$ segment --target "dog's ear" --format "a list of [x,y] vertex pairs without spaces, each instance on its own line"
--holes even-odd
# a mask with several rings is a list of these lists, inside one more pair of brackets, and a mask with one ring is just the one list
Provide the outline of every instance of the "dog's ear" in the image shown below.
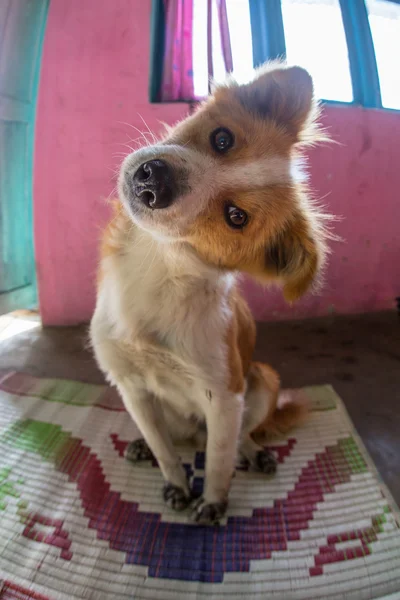
[[313,90],[313,83],[311,77],[305,69],[296,66],[292,67],[286,67],[282,64],[276,64],[272,63],[262,67],[253,81],[247,84],[238,86],[235,91],[242,106],[255,115],[263,119],[271,119],[283,126],[296,138],[312,117],[315,106]]
[[324,258],[324,249],[307,230],[304,221],[300,218],[291,224],[264,249],[264,268],[263,279],[277,280],[283,284],[283,293],[286,300],[290,302],[297,300],[308,290],[315,279]]

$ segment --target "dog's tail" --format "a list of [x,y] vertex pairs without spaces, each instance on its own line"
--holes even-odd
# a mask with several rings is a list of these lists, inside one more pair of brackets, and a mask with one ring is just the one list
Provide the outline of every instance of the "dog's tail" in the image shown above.
[[263,420],[254,430],[251,434],[258,436],[265,434],[284,434],[294,427],[299,425],[306,420],[310,410],[310,404],[308,400],[301,392],[291,391],[282,391],[280,388],[279,376],[272,368],[267,365],[259,363],[253,363],[249,380],[250,387],[249,392],[254,393],[255,391],[261,402],[261,395],[266,405],[265,416]]

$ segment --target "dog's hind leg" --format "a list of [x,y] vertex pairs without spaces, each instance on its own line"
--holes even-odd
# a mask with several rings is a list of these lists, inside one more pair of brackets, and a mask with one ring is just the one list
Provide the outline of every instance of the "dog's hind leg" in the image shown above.
[[125,451],[124,455],[127,460],[134,463],[147,460],[152,460],[155,458],[153,453],[144,438],[139,438],[129,443]]
[[[191,417],[187,418],[177,412],[167,402],[161,401],[160,405],[162,409],[166,423],[167,428],[174,444],[192,444],[199,449],[205,449],[206,439],[206,432],[205,423],[195,417]],[[125,451],[125,458],[129,461],[134,463],[149,460],[154,460],[154,455],[144,438],[139,438],[129,443]]]
[[267,474],[273,474],[276,470],[276,460],[272,453],[259,444],[253,439],[252,434],[268,417],[268,415],[273,413],[276,406],[280,385],[279,376],[272,368],[267,365],[252,363],[248,376],[247,383],[247,389],[245,397],[245,410],[239,447],[239,453],[240,457],[250,464],[252,468]]
[[267,433],[280,434],[285,433],[293,427],[304,421],[309,412],[309,405],[301,398],[295,398],[291,395],[280,394],[280,383],[278,374],[268,365],[259,363],[252,363],[249,371],[247,392],[245,398],[245,413],[239,450],[240,454],[257,470],[270,473],[276,470],[276,460],[270,452],[255,441]]

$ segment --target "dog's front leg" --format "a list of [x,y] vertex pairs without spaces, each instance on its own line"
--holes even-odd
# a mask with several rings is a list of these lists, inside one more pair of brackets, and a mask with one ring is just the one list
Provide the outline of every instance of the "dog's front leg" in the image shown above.
[[117,385],[127,409],[139,428],[144,438],[157,461],[166,483],[163,492],[165,503],[175,510],[183,510],[190,502],[191,496],[186,474],[176,450],[173,445],[165,420],[162,408],[159,400],[145,390],[138,387],[127,377]]
[[243,394],[236,394],[227,392],[220,395],[207,391],[208,403],[206,413],[207,436],[205,482],[203,497],[197,501],[192,512],[192,521],[201,524],[217,524],[226,511],[231,480],[234,472],[237,453],[237,448],[243,414],[244,400]]

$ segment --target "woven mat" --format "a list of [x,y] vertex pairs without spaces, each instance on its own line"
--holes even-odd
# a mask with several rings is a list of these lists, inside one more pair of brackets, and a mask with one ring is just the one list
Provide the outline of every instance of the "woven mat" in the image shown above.
[[[286,438],[269,441],[279,460],[278,474],[271,480],[258,473],[238,471],[232,486],[228,516],[220,527],[200,527],[189,524],[186,513],[176,514],[161,502],[162,479],[156,464],[131,465],[123,457],[124,448],[138,433],[115,393],[108,388],[68,381],[38,379],[17,373],[7,373],[0,380],[0,599],[26,599],[119,598],[183,600],[202,598],[257,598],[281,600],[400,598],[400,514],[361,443],[338,396],[329,385],[288,392],[310,396],[314,407],[310,421]],[[204,474],[204,454],[187,448],[181,454],[195,489],[202,489]]]

